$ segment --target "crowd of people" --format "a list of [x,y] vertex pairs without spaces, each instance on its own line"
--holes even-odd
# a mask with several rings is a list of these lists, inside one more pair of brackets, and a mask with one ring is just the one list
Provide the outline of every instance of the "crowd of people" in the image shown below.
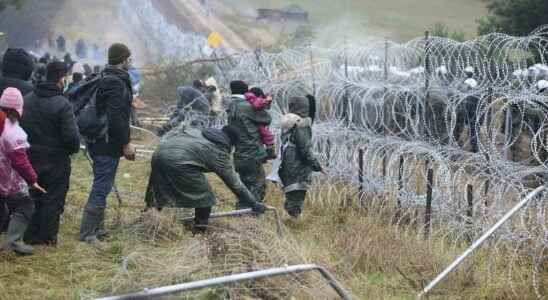
[[[74,71],[74,63],[68,54],[63,61],[47,56],[37,59],[22,49],[8,49],[3,55],[0,82],[0,222],[3,231],[7,231],[3,249],[23,254],[32,254],[34,245],[55,246],[58,242],[59,228],[67,193],[70,187],[71,161],[70,156],[84,148],[92,162],[93,182],[87,202],[83,210],[78,240],[99,247],[109,234],[104,225],[108,194],[112,191],[121,157],[134,162],[137,150],[131,143],[131,122],[135,90],[131,51],[127,46],[117,43],[109,48],[107,66],[91,73]],[[251,88],[244,82],[237,80],[230,83],[231,96],[224,115],[218,88],[213,79],[178,88],[181,100],[170,121],[159,133],[169,133],[154,152],[151,162],[152,169],[145,198],[146,209],[162,209],[166,207],[195,208],[195,218],[190,227],[195,234],[207,230],[209,217],[216,202],[216,197],[205,174],[212,172],[218,175],[237,198],[235,205],[237,209],[249,208],[258,215],[265,212],[266,175],[264,165],[270,160],[279,160],[274,171],[286,196],[285,210],[293,218],[298,218],[302,212],[306,193],[310,186],[312,172],[324,172],[312,150],[312,125],[316,111],[314,97],[306,95],[289,99],[289,113],[283,116],[281,142],[276,152],[275,137],[269,127],[272,121],[269,110],[274,98],[257,87]],[[96,88],[83,107],[92,109],[92,118],[102,129],[95,132],[92,140],[82,127],[84,117],[77,97],[91,86]],[[186,121],[206,112],[209,117],[229,116],[222,122],[228,124],[220,129]]]

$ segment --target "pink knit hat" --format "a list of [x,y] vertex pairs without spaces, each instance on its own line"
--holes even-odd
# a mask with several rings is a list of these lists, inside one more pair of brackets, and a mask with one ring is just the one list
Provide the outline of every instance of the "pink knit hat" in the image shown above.
[[24,103],[23,101],[23,97],[21,93],[18,89],[11,87],[5,89],[0,99],[0,107],[13,109],[18,112],[20,118],[23,114],[23,107]]

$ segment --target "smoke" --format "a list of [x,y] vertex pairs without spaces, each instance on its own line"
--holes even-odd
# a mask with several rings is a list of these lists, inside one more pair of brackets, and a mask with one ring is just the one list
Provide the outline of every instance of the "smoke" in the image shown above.
[[203,48],[206,44],[206,37],[192,32],[183,32],[175,25],[170,23],[163,14],[156,9],[150,0],[135,1],[127,0],[122,0],[120,4],[120,17],[125,21],[125,29],[138,37],[145,46],[148,52],[148,57],[151,62],[158,62],[164,60],[172,60],[179,61],[202,57],[202,52]]
[[355,43],[358,41],[362,41],[372,39],[378,39],[389,35],[389,32],[385,31],[379,31],[378,28],[372,29],[374,28],[369,27],[367,20],[357,20],[356,16],[348,13],[349,14],[342,14],[327,26],[318,26],[314,28],[315,34],[315,39],[313,44],[320,47],[330,47],[334,44],[344,43],[346,39],[347,42]]

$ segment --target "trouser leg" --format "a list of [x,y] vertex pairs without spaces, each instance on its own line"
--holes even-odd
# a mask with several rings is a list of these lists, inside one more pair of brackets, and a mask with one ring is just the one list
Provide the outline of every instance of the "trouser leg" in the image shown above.
[[9,221],[9,219],[10,213],[8,208],[4,203],[0,203],[0,233],[6,232]]
[[293,191],[285,194],[285,199],[284,208],[289,215],[294,218],[299,217],[303,210],[307,191]]
[[[266,191],[266,174],[263,165],[258,162],[254,161],[241,161],[236,163],[236,171],[240,176],[242,182],[249,190],[255,197],[257,202],[263,202],[265,197]],[[250,207],[248,203],[239,199],[238,200],[236,205],[236,209],[244,209]]]
[[98,231],[101,229],[104,219],[107,202],[106,201],[108,196],[112,190],[119,162],[119,158],[116,158],[108,156],[92,156],[93,164],[94,182],[84,211],[81,226],[79,239],[82,241],[93,240],[97,238]]
[[31,244],[57,245],[61,214],[63,214],[66,197],[69,188],[71,171],[70,158],[64,161],[50,162],[41,161],[33,164],[37,166],[38,180],[47,191],[47,195],[37,192],[32,192],[31,195],[35,203],[36,211],[32,219],[32,223],[25,234],[25,241]]

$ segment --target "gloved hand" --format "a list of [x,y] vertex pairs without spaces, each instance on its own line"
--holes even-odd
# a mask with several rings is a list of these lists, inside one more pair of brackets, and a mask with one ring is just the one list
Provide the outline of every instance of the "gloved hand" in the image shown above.
[[275,147],[274,145],[268,145],[266,148],[267,156],[267,160],[272,160],[277,158]]
[[259,202],[255,202],[252,207],[252,211],[259,214],[263,214],[266,210],[266,207],[263,203]]

